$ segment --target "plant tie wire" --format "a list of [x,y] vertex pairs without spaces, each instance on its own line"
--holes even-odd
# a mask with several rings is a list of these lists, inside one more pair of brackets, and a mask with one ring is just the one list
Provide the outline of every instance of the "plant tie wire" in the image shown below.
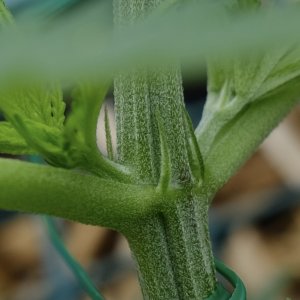
[[92,300],[105,300],[103,296],[99,292],[94,285],[86,272],[76,260],[72,256],[66,248],[58,232],[54,221],[51,217],[45,216],[43,219],[46,225],[49,236],[52,243],[55,248],[74,275],[85,292],[90,296]]

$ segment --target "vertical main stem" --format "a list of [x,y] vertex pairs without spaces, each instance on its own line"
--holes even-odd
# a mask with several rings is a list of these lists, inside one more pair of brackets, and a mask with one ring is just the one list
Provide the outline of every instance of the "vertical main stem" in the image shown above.
[[[115,104],[117,120],[117,142],[119,159],[122,163],[134,166],[136,169],[138,178],[142,182],[153,183],[157,183],[159,178],[160,162],[160,151],[159,134],[156,119],[156,114],[158,111],[163,120],[171,155],[173,179],[181,181],[189,180],[188,155],[187,157],[184,123],[182,111],[184,106],[181,74],[178,67],[175,66],[161,67],[161,70],[152,70],[141,67],[118,75],[115,79]],[[114,8],[115,22],[121,31],[123,26],[129,26],[138,19],[146,15],[148,11],[156,7],[163,0],[114,0]]]
[[[167,137],[167,142],[171,161],[172,175],[172,183],[184,187],[187,191],[177,199],[162,199],[163,204],[155,213],[138,220],[131,226],[129,231],[124,233],[128,239],[132,251],[138,266],[140,282],[145,300],[175,300],[204,299],[212,293],[216,285],[214,264],[207,225],[207,199],[193,193],[188,154],[188,144],[183,114],[184,104],[181,74],[178,66],[167,65],[155,70],[140,67],[117,75],[114,85],[117,132],[118,159],[121,163],[134,167],[136,174],[137,183],[158,184],[160,173],[161,155],[159,134],[156,117],[157,112],[160,114]],[[116,24],[121,31],[123,26],[129,26],[144,16],[164,0],[114,0],[114,15]]]
[[173,203],[174,205],[161,213],[142,220],[135,226],[135,230],[130,232],[127,236],[130,246],[138,266],[139,275],[143,294],[145,300],[201,300],[205,299],[212,294],[216,286],[215,271],[207,224],[207,210],[200,205],[200,199],[187,197],[186,199],[179,199]]
[[181,77],[178,70],[172,70],[168,69],[161,72],[156,71],[155,74],[145,71],[133,71],[126,74],[119,75],[115,80],[115,98],[117,122],[117,129],[118,153],[120,162],[135,167],[139,181],[146,183],[157,183],[159,178],[161,153],[158,127],[156,117],[157,111],[161,115],[167,135],[172,164],[172,169],[173,179],[181,182],[186,181],[190,178],[189,174],[188,157],[186,147],[185,133],[182,114],[183,106],[183,98]]

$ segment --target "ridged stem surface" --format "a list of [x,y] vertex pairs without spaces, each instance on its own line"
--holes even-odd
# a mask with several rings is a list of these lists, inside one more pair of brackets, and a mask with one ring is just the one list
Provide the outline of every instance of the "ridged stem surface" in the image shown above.
[[[139,219],[131,226],[129,231],[122,232],[127,236],[134,257],[137,263],[142,290],[144,299],[159,300],[177,300],[204,299],[212,293],[215,288],[215,271],[207,224],[207,198],[192,192],[194,183],[192,179],[188,150],[188,138],[186,134],[186,125],[183,112],[184,108],[183,93],[181,74],[178,65],[174,64],[163,66],[159,69],[154,70],[148,67],[140,66],[117,75],[114,84],[117,131],[117,139],[118,161],[133,168],[136,173],[136,181],[140,184],[158,184],[161,173],[161,156],[160,132],[159,127],[163,127],[166,137],[171,164],[171,184],[169,191],[175,186],[180,187],[185,191],[177,199],[167,197],[162,193],[160,203],[153,213]],[[158,6],[164,0],[114,0],[114,13],[117,30],[130,25],[146,16],[148,12]],[[162,124],[158,125],[157,118],[158,114]]]
[[184,300],[193,299],[198,300],[205,299],[211,294],[215,287],[216,282],[215,277],[215,273],[207,225],[207,212],[205,208],[201,207],[199,199],[195,198],[179,199],[166,209],[155,215],[140,221],[140,223],[136,225],[135,230],[128,235],[129,243],[134,256],[137,263],[144,299],[167,300]]
[[[121,163],[127,164],[135,166],[138,177],[141,182],[158,183],[160,164],[160,152],[159,133],[156,118],[157,111],[161,115],[167,135],[171,155],[173,179],[183,181],[189,179],[188,161],[184,131],[184,126],[182,110],[184,105],[181,74],[177,66],[167,67],[163,67],[159,70],[140,68],[119,74],[115,79],[115,98],[117,122],[117,138],[119,159]],[[140,17],[145,16],[147,11],[157,6],[161,1],[146,0],[114,0],[115,21],[121,31],[123,26],[129,25]]]

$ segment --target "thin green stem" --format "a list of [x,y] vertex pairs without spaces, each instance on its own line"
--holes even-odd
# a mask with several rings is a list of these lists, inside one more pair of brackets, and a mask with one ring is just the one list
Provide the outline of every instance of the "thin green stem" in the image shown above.
[[105,106],[105,128],[106,144],[107,154],[109,159],[113,161],[114,159],[113,149],[112,142],[111,131],[110,127],[108,111],[107,106]]

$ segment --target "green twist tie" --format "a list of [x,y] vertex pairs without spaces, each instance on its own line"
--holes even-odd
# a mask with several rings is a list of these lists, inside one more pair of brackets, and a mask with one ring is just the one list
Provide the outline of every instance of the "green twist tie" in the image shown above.
[[224,264],[216,259],[215,258],[215,263],[218,273],[225,277],[232,285],[234,287],[234,291],[230,294],[219,282],[217,285],[217,287],[213,294],[205,300],[246,300],[246,290],[244,285],[240,278],[230,269]]

